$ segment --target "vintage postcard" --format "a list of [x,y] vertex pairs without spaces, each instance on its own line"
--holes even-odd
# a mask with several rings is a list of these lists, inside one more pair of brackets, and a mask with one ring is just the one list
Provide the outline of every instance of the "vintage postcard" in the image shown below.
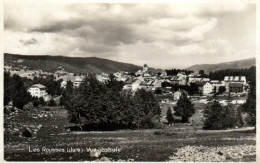
[[256,75],[257,35],[259,13],[257,3],[248,1],[233,1],[228,3],[223,1],[213,1],[139,2],[106,2],[64,1],[58,0],[50,1],[6,0],[3,4],[3,22],[4,26],[3,49],[3,143],[3,161],[75,161],[166,162],[257,162],[256,141],[256,97],[257,79]]

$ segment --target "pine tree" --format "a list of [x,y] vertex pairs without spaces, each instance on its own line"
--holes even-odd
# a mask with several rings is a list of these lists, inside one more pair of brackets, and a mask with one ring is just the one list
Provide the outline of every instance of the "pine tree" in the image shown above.
[[177,116],[181,116],[182,120],[182,123],[186,123],[189,122],[189,118],[195,113],[195,110],[193,105],[185,93],[182,93],[181,97],[180,98],[177,103],[176,107],[174,108],[175,112],[176,117]]

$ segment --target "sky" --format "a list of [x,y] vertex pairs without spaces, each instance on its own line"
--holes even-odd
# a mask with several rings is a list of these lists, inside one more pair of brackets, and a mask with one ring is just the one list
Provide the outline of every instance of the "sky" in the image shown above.
[[255,57],[256,35],[256,8],[255,4],[247,4],[240,2],[234,4],[214,3],[202,3],[198,4],[190,3],[155,4],[139,3],[123,4],[115,3],[111,4],[93,3],[74,3],[70,2],[62,3],[48,3],[28,1],[6,1],[4,4],[4,52],[8,53],[30,55],[59,55],[75,57],[96,57],[140,65],[147,63],[149,67],[160,68],[186,68],[195,64],[211,64],[237,60],[248,58]]

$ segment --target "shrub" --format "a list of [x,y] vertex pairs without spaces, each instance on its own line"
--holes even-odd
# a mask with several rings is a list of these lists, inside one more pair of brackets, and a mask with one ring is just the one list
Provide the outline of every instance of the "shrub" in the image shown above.
[[33,107],[38,107],[39,105],[39,101],[38,100],[34,100],[33,103]]
[[43,110],[46,111],[50,111],[50,108],[47,108],[47,107]]
[[174,122],[174,118],[172,114],[171,108],[168,108],[166,115],[166,118],[168,122],[168,124],[170,124]]
[[218,90],[218,94],[221,94],[225,92],[226,90],[225,86],[220,86]]
[[155,94],[162,94],[162,90],[160,88],[156,88],[155,90]]
[[43,97],[40,97],[39,100],[39,104],[43,106],[45,105],[45,103]]
[[48,105],[49,106],[56,106],[56,104],[54,100],[52,99],[51,99]]
[[32,134],[27,128],[23,128],[22,131],[22,136],[27,137],[32,137]]

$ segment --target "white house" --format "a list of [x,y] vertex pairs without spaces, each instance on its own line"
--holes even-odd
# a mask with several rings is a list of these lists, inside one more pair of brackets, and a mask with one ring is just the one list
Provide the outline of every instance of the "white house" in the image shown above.
[[203,95],[207,95],[211,93],[212,93],[212,84],[211,86],[210,82],[206,81],[201,81],[203,82],[196,82],[196,84],[198,87],[199,93]]
[[35,84],[31,86],[28,90],[28,91],[31,95],[31,96],[39,98],[42,97],[47,94],[46,91],[46,87],[44,85],[40,84]]
[[132,83],[132,87],[131,88],[133,92],[134,90],[134,92],[139,89],[141,88],[139,87],[140,85],[143,81],[142,81],[139,79],[136,80],[136,81]]
[[81,77],[77,77],[73,82],[73,86],[75,87],[79,87],[82,82],[83,82],[83,78]]
[[61,83],[61,88],[66,88],[67,84],[67,81],[63,80]]
[[167,72],[165,71],[163,71],[160,76],[162,77],[166,77],[167,76]]

